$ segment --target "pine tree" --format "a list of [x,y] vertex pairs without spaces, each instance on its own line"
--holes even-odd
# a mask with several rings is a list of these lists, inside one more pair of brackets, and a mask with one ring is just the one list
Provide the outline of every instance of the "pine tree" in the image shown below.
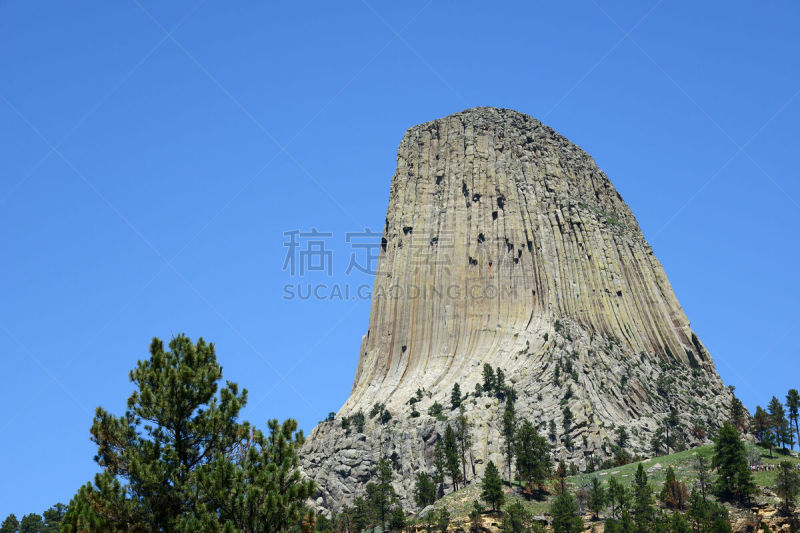
[[505,379],[503,370],[501,368],[497,368],[495,374],[495,381],[494,386],[495,393],[498,397],[502,397],[505,393]]
[[619,518],[621,514],[621,511],[627,507],[627,496],[625,487],[616,479],[618,478],[611,476],[608,481],[608,501],[612,508],[612,517]]
[[668,465],[666,472],[666,479],[660,495],[661,501],[669,508],[675,510],[684,510],[688,499],[688,492],[685,483],[677,481],[673,467]]
[[779,466],[776,478],[776,487],[775,492],[782,499],[781,509],[785,514],[790,515],[794,510],[796,501],[800,495],[800,473],[795,465],[788,461],[782,461]]
[[445,431],[444,442],[444,448],[446,460],[447,470],[453,482],[454,491],[458,490],[461,468],[460,470],[458,444],[456,434],[450,424],[447,424]]
[[273,531],[306,516],[305,500],[314,492],[314,483],[303,479],[299,473],[297,452],[304,440],[295,421],[269,422],[270,434],[266,436],[237,421],[239,411],[246,403],[247,393],[231,381],[219,389],[222,372],[212,344],[206,344],[201,338],[196,344],[181,334],[172,340],[167,351],[160,340],[154,339],[150,347],[150,359],[139,362],[129,376],[137,388],[130,397],[126,413],[119,418],[98,407],[91,431],[93,441],[98,445],[97,462],[104,469],[73,498],[63,522],[62,531],[155,530],[217,530],[227,523],[240,529],[266,523],[260,531]]
[[694,462],[694,467],[697,477],[697,487],[700,491],[700,494],[704,503],[707,499],[707,493],[710,483],[711,476],[708,461],[705,456],[699,455]]
[[495,374],[493,369],[489,363],[485,363],[483,367],[483,389],[488,395],[495,389]]
[[486,468],[482,482],[482,490],[481,497],[487,504],[491,506],[493,512],[497,512],[504,500],[504,494],[502,488],[502,481],[497,468],[493,461],[489,461]]
[[800,394],[797,389],[789,389],[786,399],[786,405],[788,412],[789,421],[794,423],[798,446],[800,449]]
[[579,517],[577,504],[574,498],[567,490],[556,497],[551,506],[550,512],[552,516],[552,527],[554,533],[580,533],[583,529],[583,520]]
[[572,412],[569,407],[570,406],[565,406],[562,413],[563,417],[563,422],[562,424],[564,432],[564,444],[567,449],[572,449],[571,436],[570,438],[571,425],[574,417]]
[[516,430],[517,425],[516,414],[513,402],[509,396],[506,401],[502,422],[502,432],[505,442],[505,455],[508,472],[509,483],[512,480],[511,475],[511,471],[515,444]]
[[462,401],[460,385],[456,382],[453,386],[451,394],[451,409],[454,410],[460,407]]
[[501,523],[501,532],[506,533],[523,533],[530,531],[529,526],[531,519],[531,515],[520,502],[514,502],[505,508]]
[[58,533],[61,527],[65,514],[67,510],[67,506],[62,503],[57,503],[45,511],[44,510],[43,517],[44,525],[40,532],[41,533]]
[[477,500],[473,502],[473,507],[469,514],[470,522],[470,533],[480,533],[482,528],[482,516],[484,512],[484,508]]
[[24,516],[20,522],[18,532],[21,533],[38,533],[44,524],[41,516],[35,513],[31,513]]
[[437,527],[441,533],[447,533],[448,528],[450,523],[450,519],[451,517],[450,512],[446,509],[441,509],[437,516]]
[[470,453],[472,442],[470,431],[470,427],[468,419],[466,416],[463,404],[460,407],[460,412],[456,420],[456,434],[458,441],[462,467],[462,478],[465,485],[467,481],[466,461],[467,457]]
[[770,431],[771,425],[769,415],[761,406],[757,406],[753,419],[753,432],[759,443],[763,443],[766,433]]
[[724,498],[745,501],[749,500],[750,495],[755,492],[755,487],[749,467],[746,450],[743,442],[739,437],[737,430],[730,423],[725,423],[721,429],[715,441],[714,454],[711,466],[716,469],[718,474],[716,488],[719,495]]
[[730,410],[730,421],[738,430],[742,431],[746,429],[747,425],[746,411],[741,401],[734,395],[732,395]]
[[444,494],[444,481],[447,470],[447,458],[443,443],[441,439],[436,441],[434,448],[434,462],[435,474],[434,481],[439,485],[438,492],[439,497]]
[[788,423],[783,406],[778,398],[773,396],[769,403],[768,407],[771,423],[771,428],[778,446],[783,448],[786,442]]
[[15,515],[12,513],[5,518],[0,526],[0,533],[16,533],[19,526],[19,522]]
[[420,508],[423,508],[436,502],[436,486],[430,475],[426,472],[417,472],[414,494],[415,501]]
[[607,495],[599,478],[593,476],[589,492],[588,505],[593,514],[593,519],[598,519],[600,514],[606,506],[607,499]]
[[640,529],[646,530],[648,525],[653,521],[654,515],[652,493],[652,489],[649,484],[647,476],[641,463],[639,463],[633,481],[633,506],[635,522]]
[[527,489],[531,495],[535,487],[542,488],[545,480],[551,472],[550,446],[544,438],[539,435],[537,430],[529,421],[525,420],[517,432],[514,440],[517,470],[518,477],[525,482]]
[[375,482],[368,483],[366,487],[368,503],[381,526],[385,526],[393,503],[397,497],[391,483],[393,476],[393,471],[390,461],[384,457],[379,460],[374,473]]

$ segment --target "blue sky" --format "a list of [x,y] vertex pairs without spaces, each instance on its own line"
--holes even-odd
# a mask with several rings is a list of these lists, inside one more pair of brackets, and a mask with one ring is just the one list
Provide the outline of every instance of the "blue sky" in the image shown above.
[[[580,1],[565,7],[541,2],[486,7],[486,3],[426,2],[283,3],[202,1],[162,2],[140,1],[104,3],[1,2],[0,9],[0,342],[5,380],[0,392],[0,516],[40,511],[59,500],[65,502],[96,471],[88,431],[96,405],[121,414],[131,389],[127,374],[155,336],[167,339],[180,332],[215,342],[225,375],[251,391],[244,417],[262,426],[268,418],[296,417],[306,431],[345,401],[352,384],[360,339],[367,326],[369,302],[362,299],[286,300],[283,287],[298,282],[372,286],[369,275],[345,271],[352,249],[344,233],[382,228],[397,146],[407,127],[477,105],[513,108],[541,119],[592,154],[633,209],[694,327],[713,355],[720,373],[751,409],[798,385],[799,288],[797,275],[800,190],[796,153],[800,136],[799,6],[796,2],[736,3]],[[333,277],[317,272],[300,279],[283,269],[286,230],[332,232],[325,246],[333,252]]]

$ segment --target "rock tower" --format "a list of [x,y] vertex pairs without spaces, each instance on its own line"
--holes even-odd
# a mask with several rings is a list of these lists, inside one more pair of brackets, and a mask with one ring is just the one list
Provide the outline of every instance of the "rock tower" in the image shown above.
[[[410,128],[401,141],[389,199],[367,333],[363,336],[352,394],[333,421],[318,425],[304,448],[303,468],[320,485],[319,504],[333,510],[359,496],[378,458],[393,456],[398,472],[395,490],[410,503],[415,472],[432,469],[432,450],[446,423],[458,414],[449,407],[453,384],[460,385],[473,441],[468,477],[480,477],[488,459],[502,465],[502,398],[490,391],[476,392],[485,364],[503,371],[507,385],[514,387],[518,415],[531,421],[553,442],[554,454],[583,468],[611,457],[619,426],[627,428],[629,452],[648,456],[653,437],[672,408],[678,411],[686,444],[701,442],[725,417],[730,398],[706,349],[693,331],[658,260],[644,238],[631,211],[606,176],[585,151],[530,116],[507,109],[475,108]],[[428,414],[436,402],[445,408],[440,416]],[[363,431],[351,422],[364,416]]]

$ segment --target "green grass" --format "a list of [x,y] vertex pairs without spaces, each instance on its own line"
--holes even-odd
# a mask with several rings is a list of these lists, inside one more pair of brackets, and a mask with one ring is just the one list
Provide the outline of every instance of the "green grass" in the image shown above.
[[[648,479],[656,494],[661,491],[666,475],[666,469],[670,466],[674,469],[677,479],[685,483],[690,490],[694,487],[697,480],[694,463],[699,456],[706,457],[710,466],[714,445],[707,445],[686,451],[642,461],[645,471],[649,470]],[[447,494],[435,504],[436,510],[445,508],[451,513],[453,524],[465,524],[474,501],[480,499],[481,488],[478,482],[456,492]],[[597,471],[593,473],[571,476],[567,478],[570,490],[574,491],[591,482],[592,477],[598,477],[605,485],[612,476],[625,485],[630,485],[639,463],[633,463],[623,466]],[[516,490],[512,492],[507,486],[506,501],[504,506],[517,501],[521,502],[529,512],[536,516],[543,515],[549,511],[551,495],[541,501],[528,501]],[[796,466],[800,461],[796,455],[783,455],[775,451],[770,459],[768,450],[758,447],[754,447],[760,454],[763,463],[776,465],[783,461],[789,461]],[[756,484],[760,489],[774,487],[777,471],[755,472],[753,477]],[[756,501],[762,501],[766,498],[761,494],[756,496]],[[770,497],[770,504],[775,502]]]

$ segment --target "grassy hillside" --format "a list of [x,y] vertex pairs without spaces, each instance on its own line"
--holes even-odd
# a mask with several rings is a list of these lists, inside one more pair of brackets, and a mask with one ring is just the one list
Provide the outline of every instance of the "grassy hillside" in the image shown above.
[[[648,473],[648,479],[656,494],[660,491],[665,479],[666,470],[669,465],[674,469],[678,480],[685,482],[690,491],[697,481],[694,463],[698,456],[705,456],[710,464],[714,445],[708,445],[666,456],[658,457],[641,462]],[[466,523],[473,501],[480,499],[481,488],[478,482],[456,492],[448,494],[434,505],[436,509],[446,508],[451,514],[454,523]],[[632,463],[624,466],[568,477],[569,488],[573,491],[591,482],[592,477],[598,477],[605,485],[610,477],[615,477],[625,485],[630,485],[639,463]],[[758,503],[775,503],[774,497],[768,489],[774,488],[776,471],[754,472],[754,479],[761,492],[754,497]],[[528,501],[515,490],[506,487],[506,505],[519,500],[534,516],[541,516],[548,512],[551,496],[542,501]],[[800,461],[796,455],[787,456],[775,452],[771,459],[768,450],[754,446],[763,463],[776,465],[785,460],[797,465]]]

